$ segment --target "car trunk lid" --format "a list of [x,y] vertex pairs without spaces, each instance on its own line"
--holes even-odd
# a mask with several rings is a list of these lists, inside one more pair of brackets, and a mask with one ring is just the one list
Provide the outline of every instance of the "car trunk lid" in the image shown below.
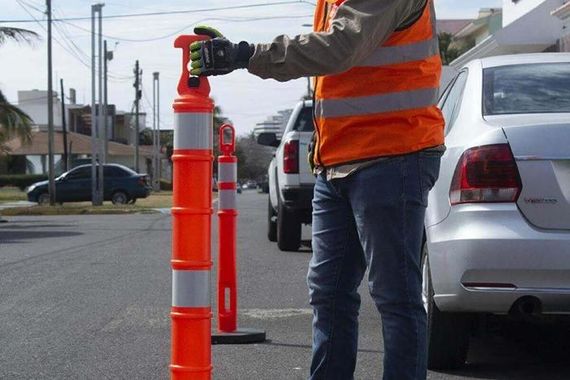
[[546,115],[534,115],[498,116],[489,117],[487,121],[502,128],[509,143],[516,161],[522,183],[522,190],[517,202],[518,207],[530,223],[537,227],[545,229],[570,229],[570,115],[566,114]]

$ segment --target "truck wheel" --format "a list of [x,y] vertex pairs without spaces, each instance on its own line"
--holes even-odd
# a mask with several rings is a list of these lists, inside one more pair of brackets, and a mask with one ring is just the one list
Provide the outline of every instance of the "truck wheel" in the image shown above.
[[428,369],[435,370],[457,369],[463,366],[466,360],[469,344],[470,316],[465,313],[452,313],[440,311],[434,301],[434,292],[432,283],[427,250],[427,243],[424,244],[422,263],[422,272],[423,276],[422,289],[422,297],[427,314],[428,322]]
[[277,218],[277,240],[278,248],[282,251],[296,251],[299,249],[301,241],[301,223],[294,212],[289,211],[279,203]]
[[268,218],[267,224],[268,222],[268,230],[267,234],[268,240],[272,242],[276,242],[277,240],[277,222],[275,212],[271,204],[271,200],[268,196],[268,210],[267,214]]

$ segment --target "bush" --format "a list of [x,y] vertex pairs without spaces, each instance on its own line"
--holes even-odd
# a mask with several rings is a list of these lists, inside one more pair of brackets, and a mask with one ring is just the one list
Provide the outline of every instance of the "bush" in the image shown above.
[[0,188],[6,186],[12,186],[17,187],[21,190],[23,190],[27,187],[37,182],[46,180],[49,178],[45,175],[39,175],[32,174],[28,175],[0,175]]
[[160,182],[160,189],[163,191],[171,191],[173,190],[173,186],[171,182],[161,179]]

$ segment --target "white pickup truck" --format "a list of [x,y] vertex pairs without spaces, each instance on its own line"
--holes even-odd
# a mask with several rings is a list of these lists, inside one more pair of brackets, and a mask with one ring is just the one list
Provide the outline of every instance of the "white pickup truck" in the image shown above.
[[259,144],[278,147],[268,169],[269,187],[268,212],[268,240],[277,242],[279,249],[283,251],[297,251],[301,244],[301,230],[302,224],[311,224],[313,190],[315,182],[315,177],[311,171],[307,160],[308,148],[314,130],[312,101],[304,101],[297,104],[290,117],[282,137],[280,140],[275,133],[261,133],[257,140]]

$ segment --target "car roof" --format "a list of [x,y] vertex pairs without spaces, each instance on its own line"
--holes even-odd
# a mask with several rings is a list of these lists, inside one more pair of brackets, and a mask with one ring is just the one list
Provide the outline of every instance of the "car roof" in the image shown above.
[[570,63],[570,53],[534,53],[530,54],[520,54],[496,56],[483,58],[472,61],[473,63],[478,61],[483,69],[494,67],[524,64],[545,63],[561,63],[566,62]]
[[[118,164],[110,163],[108,164],[103,164],[104,167],[117,167],[123,169],[128,169],[126,166]],[[90,167],[93,165],[91,164],[81,164],[83,165],[79,165],[69,170],[79,169],[78,168]]]

